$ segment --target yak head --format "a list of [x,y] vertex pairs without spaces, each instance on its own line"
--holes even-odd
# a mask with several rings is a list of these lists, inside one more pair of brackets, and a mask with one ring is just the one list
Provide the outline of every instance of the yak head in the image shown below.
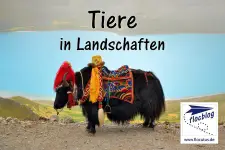
[[89,80],[91,76],[91,73],[92,67],[84,67],[84,68],[74,74],[75,78],[74,84],[71,80],[66,80],[66,75],[68,74],[64,74],[61,84],[57,87],[55,91],[56,93],[54,104],[54,110],[61,109],[67,104],[69,100],[68,93],[72,91],[74,92],[73,97],[74,95],[74,99],[77,103],[78,102],[80,98],[81,99],[83,95],[83,91]]
[[62,80],[61,84],[55,89],[56,94],[54,104],[54,109],[60,109],[64,107],[65,107],[66,103],[67,105],[68,99],[68,93],[73,91],[73,86],[71,82],[72,81],[67,81],[66,78],[67,73],[65,73]]

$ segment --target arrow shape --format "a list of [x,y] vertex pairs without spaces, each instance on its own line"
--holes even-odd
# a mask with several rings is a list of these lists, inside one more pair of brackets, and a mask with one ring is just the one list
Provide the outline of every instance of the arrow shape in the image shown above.
[[214,108],[208,107],[198,106],[192,105],[188,105],[192,108],[190,110],[185,113],[192,113],[192,115],[193,115],[203,112],[213,109]]

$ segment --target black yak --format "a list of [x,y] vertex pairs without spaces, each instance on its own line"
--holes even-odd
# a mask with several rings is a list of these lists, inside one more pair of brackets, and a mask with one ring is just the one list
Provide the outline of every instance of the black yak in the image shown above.
[[[165,110],[165,99],[163,89],[159,79],[152,72],[140,70],[133,69],[129,69],[133,77],[133,92],[134,98],[133,103],[129,103],[125,101],[114,98],[107,99],[102,101],[102,107],[105,112],[107,111],[107,117],[110,121],[115,122],[119,124],[132,120],[135,116],[140,115],[144,120],[143,127],[149,127],[154,129],[155,124],[155,120],[158,120],[161,115]],[[99,102],[93,103],[87,100],[80,103],[83,114],[86,118],[88,122],[86,129],[90,133],[96,134],[95,126],[100,124],[98,114],[99,106]],[[70,79],[66,79],[65,76],[61,78],[61,83],[58,87],[56,91],[56,95],[54,103],[54,109],[60,109],[66,106],[68,102],[68,91],[72,90],[74,86],[71,84]],[[93,67],[92,66],[88,66],[75,73],[75,88],[76,90],[75,99],[78,100],[82,99],[83,93],[85,88],[90,80]],[[106,105],[110,105],[106,109]]]

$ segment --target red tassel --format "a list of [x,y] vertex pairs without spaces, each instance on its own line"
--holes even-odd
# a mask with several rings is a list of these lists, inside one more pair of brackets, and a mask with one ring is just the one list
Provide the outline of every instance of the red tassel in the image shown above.
[[72,81],[72,84],[75,84],[75,73],[72,68],[72,67],[69,62],[65,61],[60,67],[56,75],[54,82],[54,89],[55,91],[56,87],[60,85],[62,81],[63,77],[66,72],[68,73],[66,79],[68,82],[69,80]]
[[102,102],[99,102],[99,109],[103,108],[102,107]]
[[71,108],[71,107],[76,105],[74,98],[73,93],[68,93],[68,99],[67,108]]

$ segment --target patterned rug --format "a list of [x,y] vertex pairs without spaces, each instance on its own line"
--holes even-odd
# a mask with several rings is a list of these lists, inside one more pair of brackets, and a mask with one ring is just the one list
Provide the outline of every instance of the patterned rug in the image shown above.
[[102,67],[102,71],[103,87],[104,95],[103,97],[107,99],[108,98],[113,98],[120,99],[120,100],[128,102],[132,104],[134,99],[133,88],[133,78],[132,74],[127,65],[125,65],[115,70],[109,70],[104,66]]

